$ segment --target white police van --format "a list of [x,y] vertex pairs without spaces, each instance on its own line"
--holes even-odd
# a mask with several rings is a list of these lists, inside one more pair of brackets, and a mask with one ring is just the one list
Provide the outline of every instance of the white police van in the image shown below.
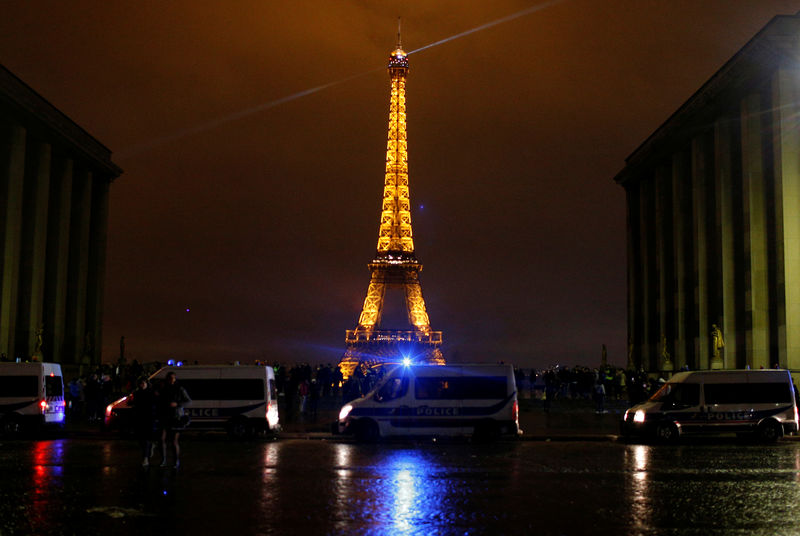
[[[168,366],[162,368],[148,378],[155,390],[171,371],[176,374],[178,384],[182,386],[193,401],[184,408],[185,415],[190,417],[189,430],[226,430],[232,437],[241,438],[263,433],[276,433],[280,430],[278,408],[277,391],[273,368],[266,366],[213,365],[195,365],[191,366]],[[105,411],[105,423],[107,428],[125,431],[132,428],[133,409],[129,404],[131,397],[127,396],[110,404]]]
[[0,366],[0,430],[5,437],[17,436],[22,431],[37,431],[43,427],[63,427],[65,419],[65,405],[63,379],[60,365],[53,363],[31,362],[24,363],[2,362]]
[[648,400],[627,410],[621,423],[622,436],[648,436],[664,442],[676,441],[680,436],[708,434],[739,433],[755,434],[760,440],[772,442],[787,434],[795,434],[798,430],[798,412],[795,388],[789,371],[777,369],[764,370],[734,370],[685,372],[677,373]]
[[445,436],[468,435],[483,439],[492,439],[501,435],[519,435],[517,390],[512,365],[430,365],[408,366],[399,365],[388,373],[378,384],[375,389],[364,397],[345,404],[340,411],[337,432],[344,434],[352,434],[360,441],[373,441],[383,437],[404,436]]

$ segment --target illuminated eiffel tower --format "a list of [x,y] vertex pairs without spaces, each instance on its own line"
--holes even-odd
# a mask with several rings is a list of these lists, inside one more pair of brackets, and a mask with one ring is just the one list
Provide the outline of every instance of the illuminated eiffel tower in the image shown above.
[[[346,379],[359,366],[370,368],[387,364],[401,363],[406,357],[414,363],[445,364],[441,350],[442,332],[432,330],[422,294],[419,277],[422,266],[415,258],[411,221],[407,157],[405,83],[409,67],[406,53],[402,49],[398,31],[398,46],[390,55],[388,69],[391,80],[390,104],[385,179],[376,256],[369,265],[371,279],[356,329],[346,331],[346,350],[339,364]],[[384,303],[387,291],[403,290],[408,324],[403,328],[386,328],[383,323]]]

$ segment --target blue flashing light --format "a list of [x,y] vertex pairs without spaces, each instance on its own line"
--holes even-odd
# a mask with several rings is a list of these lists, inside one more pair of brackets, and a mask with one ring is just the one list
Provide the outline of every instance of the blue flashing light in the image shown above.
[[182,361],[178,361],[176,364],[177,367],[179,367],[183,366],[183,362]]
[[405,367],[407,367],[411,365],[411,359],[407,357],[404,357],[402,362]]
[[173,359],[169,359],[167,362],[168,367],[169,366],[173,366],[175,365],[175,361]]

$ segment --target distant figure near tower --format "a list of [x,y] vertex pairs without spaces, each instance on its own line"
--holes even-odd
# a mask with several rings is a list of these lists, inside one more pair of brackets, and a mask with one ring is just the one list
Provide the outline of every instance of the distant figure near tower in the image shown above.
[[[346,330],[346,350],[340,363],[344,378],[350,377],[357,366],[370,368],[386,364],[403,363],[405,358],[414,363],[445,364],[441,350],[442,332],[431,330],[418,276],[423,267],[415,258],[411,221],[407,157],[405,94],[405,82],[409,68],[406,54],[402,48],[398,31],[398,46],[390,55],[388,69],[391,80],[389,123],[384,188],[376,256],[369,266],[371,277],[366,298],[355,330]],[[399,288],[404,291],[407,325],[402,327],[383,327],[385,291]]]

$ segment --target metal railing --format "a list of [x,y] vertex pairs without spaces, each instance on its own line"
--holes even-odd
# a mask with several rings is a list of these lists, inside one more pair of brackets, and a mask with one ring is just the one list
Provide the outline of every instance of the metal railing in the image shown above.
[[410,330],[406,331],[396,330],[376,330],[372,331],[354,330],[346,330],[346,342],[350,343],[365,342],[413,342],[433,344],[442,344],[442,331],[437,331],[423,332]]

